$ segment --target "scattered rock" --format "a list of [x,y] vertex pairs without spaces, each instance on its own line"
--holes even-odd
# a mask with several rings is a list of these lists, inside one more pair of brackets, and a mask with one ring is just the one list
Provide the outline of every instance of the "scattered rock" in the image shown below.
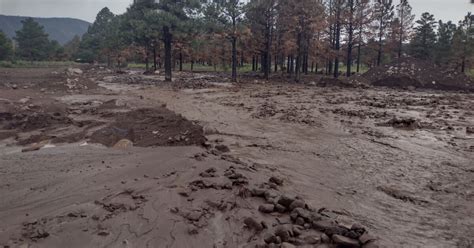
[[128,149],[133,147],[133,142],[127,139],[123,139],[119,141],[113,146],[113,148],[118,149]]
[[261,222],[256,221],[255,219],[251,217],[247,217],[246,219],[245,217],[244,223],[248,228],[256,231],[260,231],[264,229],[263,224],[262,226]]
[[224,153],[230,152],[230,150],[226,145],[220,144],[221,145],[216,145],[215,148],[217,150]]
[[270,182],[280,186],[283,185],[283,179],[274,176],[270,178],[269,181]]
[[296,200],[294,201],[290,204],[289,209],[290,211],[295,209],[296,208],[305,208],[306,205],[304,201],[300,200]]
[[341,247],[350,248],[355,248],[360,247],[359,241],[340,235],[335,234],[335,235],[332,236],[332,241],[333,239],[334,243]]
[[270,213],[274,212],[275,208],[276,207],[272,204],[263,204],[265,205],[260,205],[258,209],[260,212],[265,213]]
[[296,246],[290,243],[284,242],[283,242],[280,247],[283,248],[296,248]]

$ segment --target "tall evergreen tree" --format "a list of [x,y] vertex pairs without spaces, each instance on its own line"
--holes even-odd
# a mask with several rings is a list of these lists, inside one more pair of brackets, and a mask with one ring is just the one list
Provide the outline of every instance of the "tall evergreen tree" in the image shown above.
[[0,61],[10,59],[13,54],[13,51],[12,42],[0,29]]
[[433,58],[433,53],[436,43],[436,38],[435,28],[437,23],[433,15],[427,12],[422,14],[421,19],[415,22],[419,25],[415,29],[415,34],[411,42],[410,49],[411,47],[411,53],[414,57],[422,59],[429,59]]
[[48,51],[50,51],[50,41],[48,40],[48,36],[45,32],[43,26],[36,22],[32,18],[28,18],[22,21],[23,26],[20,30],[16,31],[16,35],[15,39],[18,44],[18,48],[17,53],[19,57],[26,59],[31,61],[44,60],[48,58]]
[[436,64],[447,64],[451,59],[452,54],[453,38],[455,31],[456,33],[457,26],[450,21],[446,23],[444,23],[440,20],[438,24],[438,28],[437,35],[438,38],[436,43],[435,60]]

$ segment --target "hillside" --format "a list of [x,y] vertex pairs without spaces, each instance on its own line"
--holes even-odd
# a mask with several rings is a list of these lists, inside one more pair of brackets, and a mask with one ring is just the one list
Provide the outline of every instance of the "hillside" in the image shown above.
[[[34,18],[35,22],[36,21],[41,25],[45,27],[45,31],[49,34],[49,38],[52,40],[57,40],[60,44],[64,44],[71,40],[75,35],[81,35],[85,33],[89,27],[90,23],[82,20],[69,18]],[[19,30],[22,26],[21,21],[28,17],[0,15],[0,30],[6,33],[9,38],[13,38],[15,35],[15,31]]]

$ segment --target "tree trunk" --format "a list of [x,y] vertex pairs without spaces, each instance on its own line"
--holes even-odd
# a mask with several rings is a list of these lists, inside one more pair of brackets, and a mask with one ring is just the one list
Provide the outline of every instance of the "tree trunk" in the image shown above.
[[237,82],[237,62],[238,64],[237,57],[237,49],[236,45],[237,43],[237,39],[234,35],[234,37],[232,37],[232,82]]
[[172,81],[172,35],[169,29],[170,28],[166,26],[164,27],[163,28],[164,41],[165,51],[165,81],[170,82]]
[[403,0],[401,0],[400,5],[400,26],[399,33],[400,31],[399,38],[398,56],[398,58],[401,58],[402,53],[403,39],[404,27],[403,29],[404,21],[404,11]]
[[337,2],[336,11],[336,24],[335,45],[336,55],[335,59],[334,70],[334,77],[337,78],[339,77],[339,56],[340,46],[341,26],[341,4],[338,0]]
[[354,5],[354,0],[349,0],[350,15],[349,19],[348,42],[347,57],[346,70],[347,68],[346,76],[349,77],[350,77],[352,73],[351,69],[352,63],[352,58],[353,38],[353,25]]
[[[384,15],[384,11],[385,13],[384,6],[383,8],[382,6],[381,15],[379,31],[379,45],[377,61],[377,66],[380,66],[382,61],[382,54],[383,46],[382,42],[384,27],[384,20],[383,22]],[[381,5],[383,6],[383,4]]]
[[156,46],[153,46],[153,61],[154,65],[153,66],[155,72],[157,69],[157,61],[156,50]]

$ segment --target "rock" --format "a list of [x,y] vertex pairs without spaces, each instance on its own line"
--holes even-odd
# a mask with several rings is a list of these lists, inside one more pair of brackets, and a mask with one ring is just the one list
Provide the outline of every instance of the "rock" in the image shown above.
[[295,209],[296,208],[305,208],[306,205],[304,201],[300,200],[296,200],[294,201],[290,204],[289,209],[291,211]]
[[265,205],[260,205],[258,209],[260,212],[265,213],[270,213],[274,212],[275,208],[276,207],[272,204],[263,204]]
[[303,232],[305,228],[303,226],[295,225],[294,225],[292,229],[294,236],[300,236]]
[[324,233],[322,233],[320,237],[321,242],[324,243],[330,243],[331,241],[330,237]]
[[279,212],[280,213],[285,213],[286,211],[286,207],[280,204],[275,204],[275,211]]
[[333,239],[334,243],[338,245],[338,246],[350,248],[355,248],[360,247],[359,241],[354,239],[349,238],[344,236],[335,234],[335,235],[332,236],[332,241]]
[[31,100],[29,97],[25,97],[27,98],[23,98],[18,101],[20,104],[25,104]]
[[67,70],[68,74],[74,74],[79,75],[83,74],[83,71],[81,69],[77,68],[68,68]]
[[216,145],[215,148],[217,150],[224,153],[229,152],[230,152],[230,150],[227,146],[220,144],[221,145]]
[[197,211],[193,211],[189,213],[186,216],[187,219],[191,221],[199,221],[200,217],[201,219],[202,213],[203,212]]
[[269,179],[270,184],[271,183],[273,183],[280,186],[283,185],[283,179],[273,176]]
[[[375,241],[371,241],[367,243],[362,246],[364,248],[377,248],[382,247]],[[468,245],[467,247],[469,247]]]
[[299,217],[295,220],[295,224],[300,225],[304,225],[305,223],[305,222],[304,218],[300,217]]
[[292,214],[294,211],[297,215],[298,216],[304,219],[305,220],[310,220],[311,215],[309,211],[305,209],[301,208],[295,208],[294,210],[293,208]]
[[313,235],[307,235],[309,236],[305,236],[303,239],[306,243],[311,244],[316,244],[320,243],[321,239],[320,237]]
[[283,242],[280,247],[283,248],[296,248],[296,246],[290,243],[284,242]]
[[474,134],[474,127],[467,127],[466,129],[466,133],[469,134]]
[[111,234],[107,231],[103,231],[105,230],[101,231],[97,234],[100,236],[107,236]]
[[332,248],[334,247],[327,244],[318,244],[320,245],[316,246],[316,248]]
[[269,201],[274,199],[279,196],[278,195],[276,192],[275,192],[271,190],[267,190],[266,192],[265,190],[264,196],[265,200]]
[[342,234],[348,230],[338,226],[337,224],[332,221],[328,220],[322,220],[320,221],[315,221],[311,224],[313,224],[313,228],[317,230],[325,233],[329,235],[338,234]]
[[291,202],[292,204],[294,200],[295,202],[295,199],[291,197],[284,195],[283,195],[279,198],[278,203],[279,204],[280,204],[284,206],[285,208],[289,208],[291,204]]
[[128,149],[132,147],[133,147],[133,142],[127,139],[123,139],[119,141],[113,146],[113,148],[118,149]]
[[272,243],[279,244],[281,243],[281,238],[273,234],[269,233],[267,233],[264,237],[264,239],[265,243],[270,244]]
[[191,235],[197,235],[199,232],[198,228],[194,226],[192,226],[188,228],[188,234]]
[[11,88],[15,90],[18,89],[18,85],[14,84],[10,86]]
[[285,225],[286,226],[279,226],[275,231],[275,235],[279,236],[283,242],[287,242],[293,235],[292,231],[289,226]]
[[259,222],[255,220],[255,219],[251,217],[247,217],[244,221],[244,223],[248,228],[256,231],[260,231],[264,229],[263,225]]
[[359,237],[359,241],[363,244],[370,243],[368,242],[374,241],[377,239],[368,233],[366,232]]
[[265,190],[263,189],[259,189],[255,188],[251,190],[253,198],[254,197],[264,197],[265,193]]

